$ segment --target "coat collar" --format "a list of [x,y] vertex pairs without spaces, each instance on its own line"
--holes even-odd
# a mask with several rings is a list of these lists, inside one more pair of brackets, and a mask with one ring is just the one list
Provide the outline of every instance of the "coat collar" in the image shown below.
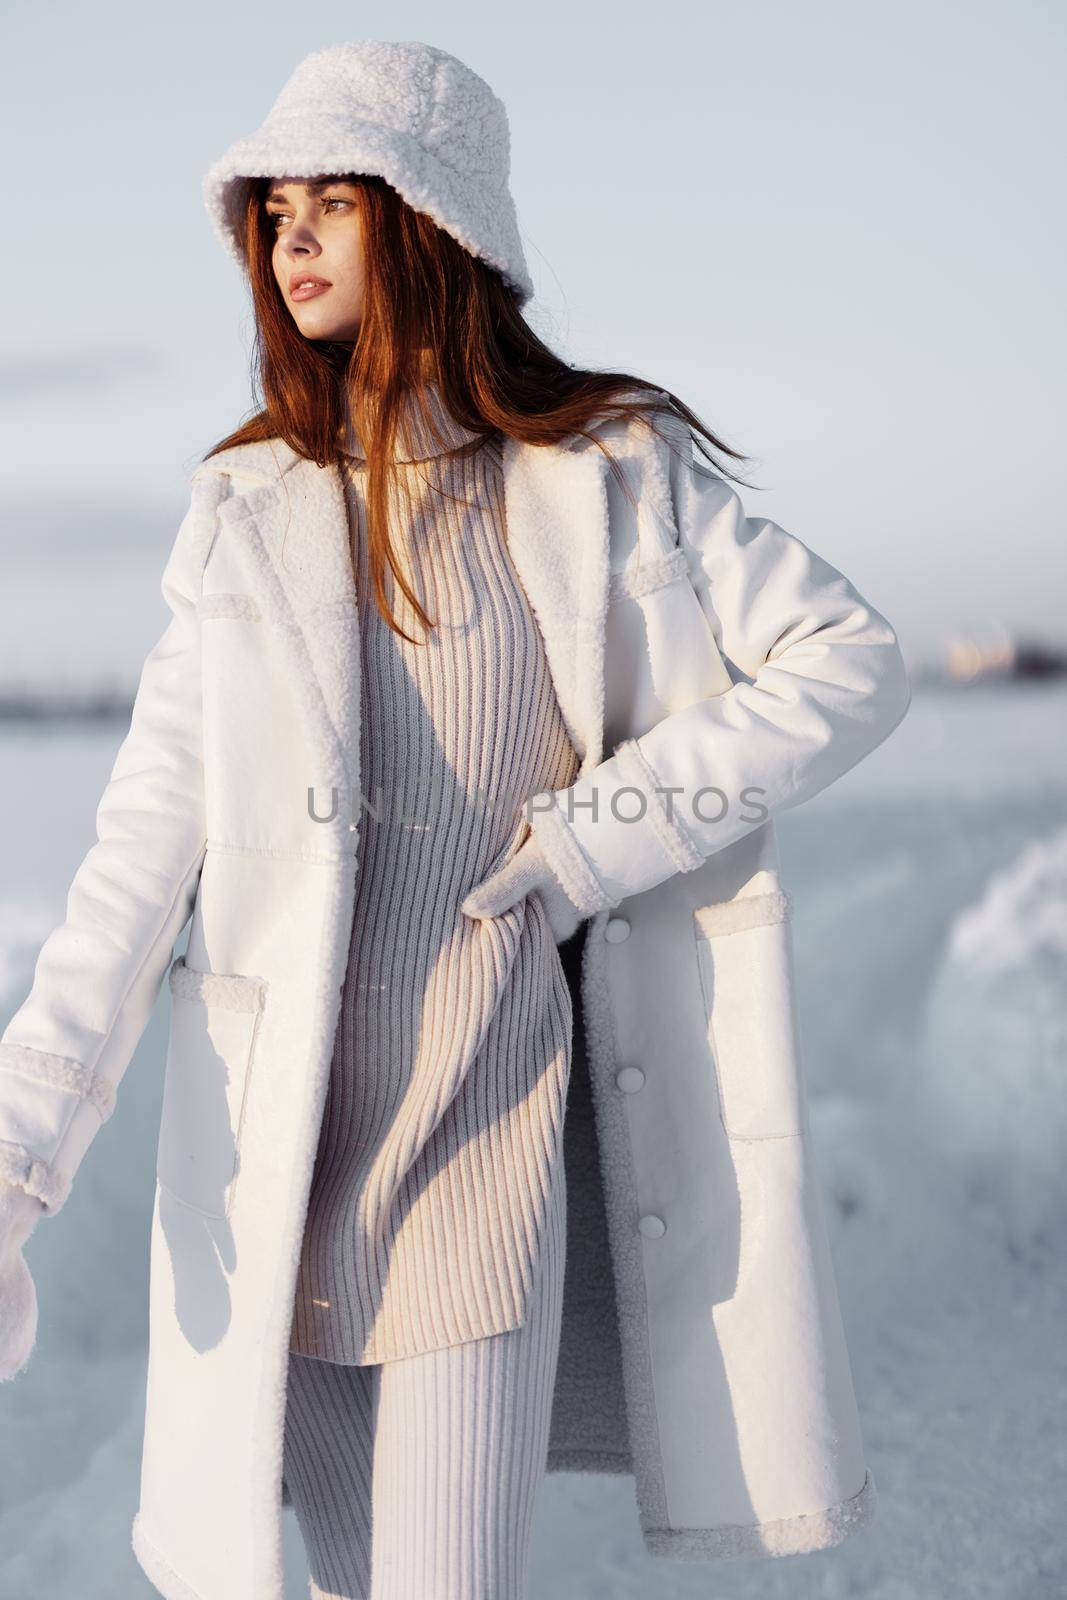
[[[300,702],[318,785],[346,790],[345,807],[359,792],[360,646],[349,528],[341,472],[305,459],[280,438],[233,447],[205,460],[192,476],[221,472],[231,477],[230,493],[220,501],[217,515],[234,536],[233,543],[262,616],[285,663],[286,673]],[[593,442],[577,434],[554,445],[534,446],[506,437],[502,453],[507,546],[541,631],[560,709],[585,774],[603,759],[604,653],[611,570],[607,457]],[[610,423],[612,449],[624,435]]]

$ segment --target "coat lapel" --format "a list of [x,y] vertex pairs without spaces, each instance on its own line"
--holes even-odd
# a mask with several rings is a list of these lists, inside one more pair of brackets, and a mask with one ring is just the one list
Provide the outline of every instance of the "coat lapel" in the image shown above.
[[530,446],[507,438],[503,453],[507,544],[514,564],[541,631],[560,709],[585,773],[602,759],[604,711],[604,642],[609,586],[610,548],[605,456],[596,447]]
[[[305,727],[318,806],[332,788],[340,791],[336,832],[353,851],[359,835],[347,828],[349,818],[359,816],[360,644],[349,527],[340,473],[333,467],[321,468],[276,439],[212,457],[198,469],[232,472],[236,491],[219,503],[219,519],[228,530],[262,620],[285,663]],[[610,565],[606,461],[601,451],[564,444],[534,447],[506,438],[503,455],[506,531],[509,553],[541,631],[561,713],[585,771],[601,760],[603,739],[605,627]]]
[[243,446],[238,473],[257,480],[219,503],[219,520],[232,534],[232,546],[271,641],[280,654],[301,715],[310,758],[309,787],[313,786],[316,812],[336,811],[327,827],[346,851],[355,852],[359,835],[348,823],[360,816],[360,661],[358,616],[342,484],[337,470],[321,469],[273,439],[262,446]]

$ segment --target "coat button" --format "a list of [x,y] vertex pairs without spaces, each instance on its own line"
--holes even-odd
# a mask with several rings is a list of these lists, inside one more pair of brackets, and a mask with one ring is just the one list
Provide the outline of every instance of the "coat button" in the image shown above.
[[632,1093],[641,1089],[645,1082],[645,1073],[638,1067],[631,1066],[621,1069],[616,1075],[615,1082],[623,1092]]
[[611,943],[620,943],[628,938],[631,930],[629,921],[623,917],[611,917],[606,923],[604,933],[605,939]]
[[640,1218],[638,1226],[642,1235],[652,1238],[662,1237],[666,1230],[666,1225],[662,1218],[654,1214],[648,1214]]

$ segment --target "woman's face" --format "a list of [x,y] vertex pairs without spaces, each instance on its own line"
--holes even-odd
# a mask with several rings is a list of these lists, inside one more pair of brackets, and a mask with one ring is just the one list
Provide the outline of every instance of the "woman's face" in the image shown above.
[[355,341],[362,316],[364,289],[364,259],[356,184],[342,179],[278,179],[273,183],[265,203],[268,230],[276,237],[272,249],[272,266],[284,300],[301,334],[311,340]]

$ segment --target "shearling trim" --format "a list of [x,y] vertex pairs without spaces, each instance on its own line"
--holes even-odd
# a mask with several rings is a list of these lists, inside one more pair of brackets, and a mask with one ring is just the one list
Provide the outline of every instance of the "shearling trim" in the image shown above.
[[609,467],[601,452],[597,451],[596,476],[591,487],[595,498],[595,515],[589,515],[588,531],[597,530],[596,537],[587,537],[583,570],[583,594],[588,610],[579,620],[579,627],[576,631],[576,668],[587,685],[590,736],[581,770],[582,775],[603,760],[603,740],[605,705],[605,677],[607,616],[609,603],[610,545],[611,516],[607,482]]
[[648,819],[658,838],[680,872],[695,870],[703,864],[705,857],[688,835],[679,819],[676,806],[672,807],[673,815],[668,814],[666,797],[661,791],[660,781],[645,757],[637,739],[627,739],[618,745],[614,753],[622,776],[649,799]]
[[286,474],[304,459],[279,435],[263,440],[255,440],[222,449],[201,461],[190,476],[193,484],[209,479],[224,487],[223,499],[228,494],[238,495],[249,492],[249,487],[256,489],[279,484]]
[[49,1215],[54,1215],[62,1206],[69,1194],[71,1186],[70,1176],[56,1170],[24,1147],[0,1140],[0,1179],[22,1188],[42,1201]]
[[262,620],[260,609],[252,595],[238,593],[210,593],[203,595],[197,606],[197,615],[201,620],[209,618],[228,618],[253,622],[258,622]]
[[0,1044],[0,1070],[10,1071],[86,1100],[93,1104],[104,1122],[112,1115],[116,1101],[115,1086],[78,1061],[15,1043]]
[[792,896],[783,889],[760,894],[737,897],[731,900],[713,903],[694,909],[693,917],[702,935],[708,937],[729,934],[764,925],[788,920],[792,917],[793,907]]
[[178,957],[170,967],[169,984],[172,995],[180,999],[196,1001],[213,1008],[245,1012],[261,1011],[265,1007],[266,980],[254,976],[219,974],[187,968],[184,957]]
[[578,843],[574,838],[556,799],[551,807],[531,812],[531,826],[553,872],[577,910],[585,917],[618,904],[617,900],[609,899]]
[[[303,515],[328,530],[321,542],[321,559],[295,580],[283,580],[278,570],[285,565],[281,546],[290,518],[289,496],[275,484],[223,502],[218,512],[248,567],[263,618],[282,652],[314,759],[317,786],[336,789],[345,799],[332,823],[319,829],[319,835],[334,840],[340,854],[355,855],[359,837],[358,824],[350,828],[343,818],[358,792],[358,755],[354,741],[359,715],[359,627],[348,545],[347,518],[339,473],[322,473],[313,463],[305,465],[295,492],[304,495]],[[343,585],[340,596],[332,585]]]
[[692,433],[688,423],[675,410],[669,396],[663,391],[659,391],[659,405],[654,405],[650,413],[654,436],[645,457],[643,499],[646,509],[657,521],[669,545],[678,547],[680,539],[678,510],[674,502],[671,479],[671,458],[676,455],[684,462],[692,456]]
[[670,583],[688,577],[688,561],[685,553],[680,547],[659,558],[612,574],[611,581],[612,599],[621,593],[636,599]]
[[638,1191],[625,1103],[615,1084],[618,1057],[607,971],[604,931],[608,914],[602,911],[589,925],[582,952],[582,1001],[591,1089],[595,1112],[602,1184],[615,1283],[623,1383],[635,1489],[642,1526],[659,1527],[667,1524],[667,1504],[649,1338],[649,1314],[643,1258],[643,1239],[635,1225],[634,1205]]
[[[566,445],[536,447],[505,437],[503,457],[507,543],[544,642],[567,731],[581,757],[580,777],[601,761],[604,708],[603,670],[609,575],[609,508],[607,488],[608,463],[596,447],[576,454]],[[574,538],[573,527],[588,528],[588,536]]]
[[146,1535],[139,1511],[133,1519],[131,1534],[131,1547],[139,1564],[153,1585],[166,1600],[206,1600],[203,1596],[178,1575]]
[[871,1523],[877,1506],[874,1478],[867,1471],[863,1487],[856,1495],[821,1511],[759,1524],[726,1526],[715,1529],[676,1529],[657,1527],[643,1529],[644,1544],[651,1555],[676,1560],[704,1560],[718,1558],[778,1557],[812,1552],[838,1545],[853,1532]]

